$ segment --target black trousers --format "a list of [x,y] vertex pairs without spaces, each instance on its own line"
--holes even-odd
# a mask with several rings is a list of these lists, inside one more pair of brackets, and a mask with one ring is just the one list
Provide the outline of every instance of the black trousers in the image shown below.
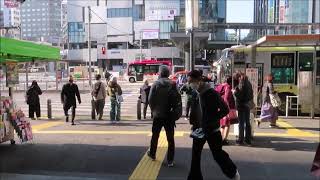
[[191,168],[189,173],[188,180],[202,180],[203,178],[201,171],[201,156],[204,145],[207,141],[210,148],[212,154],[215,160],[218,164],[223,172],[228,178],[232,178],[235,176],[237,169],[236,165],[233,163],[229,156],[222,148],[222,137],[220,131],[218,131],[206,136],[204,139],[193,139],[192,153],[192,157]]
[[105,105],[105,99],[99,99],[101,100],[96,100],[95,102],[96,114],[98,115],[98,119],[101,120],[103,116],[103,112]]
[[175,150],[174,133],[174,128],[175,124],[169,120],[167,119],[153,119],[152,134],[150,149],[150,153],[152,156],[156,156],[156,154],[158,143],[159,136],[162,128],[163,127],[165,128],[167,140],[168,142],[168,147],[167,160],[168,162],[172,162],[174,159]]
[[38,117],[38,119],[41,115],[40,107],[40,103],[35,103],[37,104],[29,104],[29,118],[34,118],[34,113],[36,113],[36,117]]
[[243,108],[238,110],[239,122],[239,139],[238,139],[241,143],[245,139],[246,142],[251,142],[251,136],[252,138],[251,132],[250,115],[250,109],[248,108]]
[[149,104],[150,103],[146,102],[142,104],[144,105],[143,108],[143,117],[146,118],[147,110]]
[[71,107],[72,109],[72,123],[74,121],[76,112],[76,105],[66,104],[65,104],[63,108],[64,108],[64,113],[67,118],[68,116],[68,112]]
[[189,115],[189,114],[191,106],[191,100],[188,99],[186,105],[186,116],[188,119]]

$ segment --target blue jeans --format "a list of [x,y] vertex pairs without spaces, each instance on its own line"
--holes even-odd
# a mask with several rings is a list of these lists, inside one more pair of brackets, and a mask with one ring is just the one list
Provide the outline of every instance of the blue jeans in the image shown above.
[[121,104],[118,102],[117,102],[116,98],[112,98],[114,97],[110,98],[111,104],[111,108],[110,115],[111,121],[117,120],[115,121],[120,121]]
[[[244,138],[244,133],[245,135],[245,141],[250,142],[251,142],[251,132],[250,115],[250,109],[247,107],[245,107],[238,110],[239,122],[239,137],[238,141],[243,142]],[[244,132],[245,129],[245,134]]]

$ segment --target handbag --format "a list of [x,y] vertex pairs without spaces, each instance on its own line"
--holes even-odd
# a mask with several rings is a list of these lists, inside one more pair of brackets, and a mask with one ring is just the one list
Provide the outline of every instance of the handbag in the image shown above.
[[277,93],[273,93],[275,94],[269,94],[270,100],[271,103],[273,107],[277,107],[281,106],[281,100]]
[[227,115],[230,121],[230,124],[238,124],[239,122],[239,121],[236,109],[230,109],[228,115]]
[[121,95],[116,95],[117,102],[120,103],[124,101],[123,98],[123,96]]

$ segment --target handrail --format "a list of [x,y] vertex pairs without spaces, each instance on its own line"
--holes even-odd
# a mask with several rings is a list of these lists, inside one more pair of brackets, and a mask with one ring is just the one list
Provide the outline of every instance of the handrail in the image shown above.
[[292,103],[292,99],[296,98],[297,100],[297,104],[294,104],[295,105],[296,105],[297,116],[299,116],[299,96],[286,96],[286,117],[288,117],[289,111],[288,113],[289,109],[289,105],[290,103],[290,109],[294,109],[291,107],[293,105]]

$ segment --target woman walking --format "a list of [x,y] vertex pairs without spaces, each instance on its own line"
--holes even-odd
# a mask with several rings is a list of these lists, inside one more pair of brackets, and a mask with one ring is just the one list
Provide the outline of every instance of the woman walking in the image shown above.
[[40,88],[37,83],[38,82],[34,80],[31,85],[26,94],[27,96],[27,103],[29,106],[29,118],[32,118],[30,119],[35,120],[34,115],[35,112],[36,114],[37,119],[39,119],[41,115],[40,105],[40,101],[39,96],[40,94],[41,96],[42,92]]
[[259,126],[261,122],[269,121],[270,123],[270,128],[275,128],[276,126],[276,122],[278,118],[278,112],[277,107],[273,107],[272,102],[271,104],[270,94],[274,94],[275,93],[273,85],[273,77],[270,73],[266,78],[266,81],[263,87],[262,92],[263,98],[261,111],[260,120],[258,120],[258,126]]
[[122,100],[123,102],[122,95],[122,90],[120,86],[117,82],[117,78],[115,77],[114,76],[110,82],[109,82],[107,91],[107,95],[110,96],[111,105],[110,118],[112,123],[121,121],[120,120],[121,104]]
[[223,142],[222,140],[223,145],[227,145],[229,144],[228,137],[230,129],[231,121],[235,120],[236,116],[236,111],[235,102],[232,91],[232,78],[231,76],[227,76],[225,81],[226,82],[217,87],[218,92],[224,100],[225,102],[228,106],[229,110],[229,114],[221,119],[220,122],[221,129],[220,129],[222,136]]

